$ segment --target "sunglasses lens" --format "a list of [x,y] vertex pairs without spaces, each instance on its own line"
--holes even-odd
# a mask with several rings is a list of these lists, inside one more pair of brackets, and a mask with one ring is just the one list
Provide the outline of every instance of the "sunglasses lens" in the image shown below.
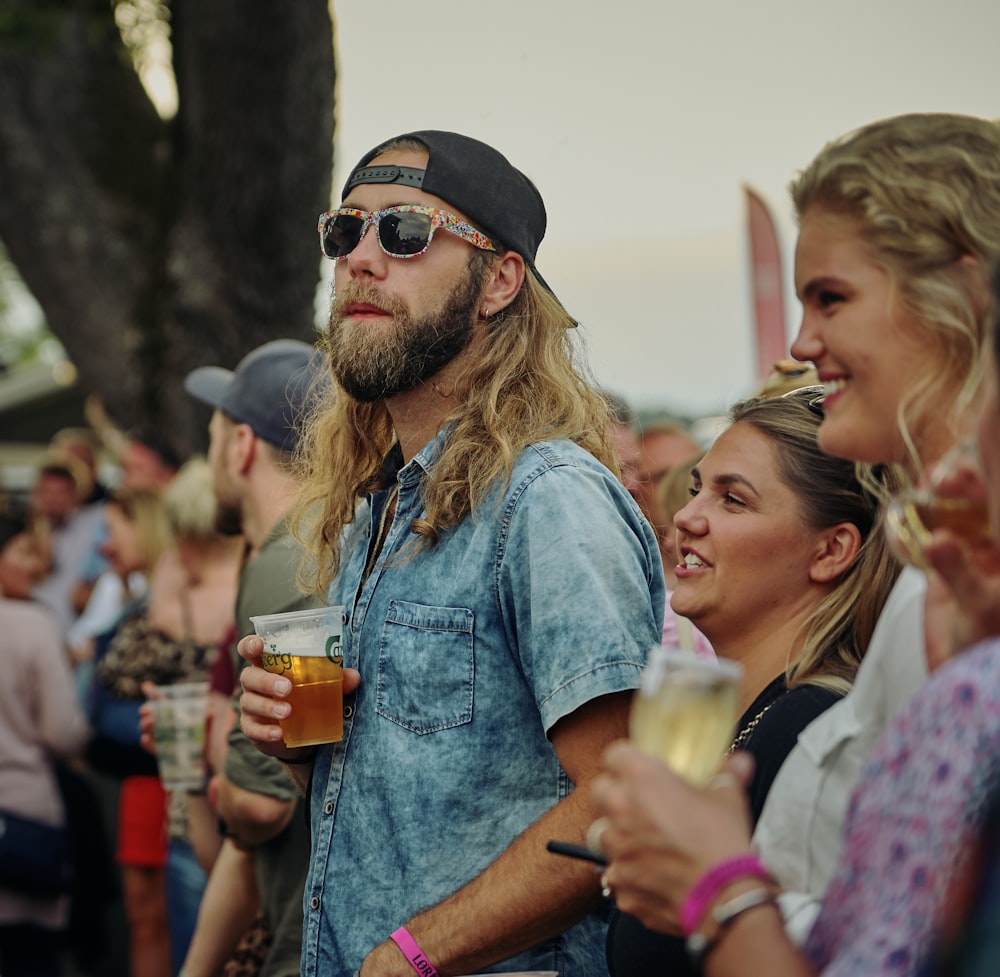
[[322,244],[325,255],[330,258],[337,258],[344,257],[357,247],[360,240],[364,222],[362,218],[356,216],[344,214],[339,214],[332,217],[325,222],[322,235]]
[[419,254],[427,248],[432,230],[432,217],[427,214],[404,211],[383,215],[378,226],[379,239],[384,249],[391,254],[403,256],[410,256]]

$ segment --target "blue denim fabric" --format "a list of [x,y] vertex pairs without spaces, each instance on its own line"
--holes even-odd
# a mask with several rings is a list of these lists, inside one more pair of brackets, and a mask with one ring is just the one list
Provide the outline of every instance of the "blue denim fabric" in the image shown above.
[[[319,749],[311,791],[312,859],[304,897],[303,977],[338,977],[358,970],[366,954],[416,913],[452,894],[491,864],[523,830],[573,789],[546,735],[556,722],[596,697],[636,687],[647,650],[660,640],[664,599],[662,571],[654,534],[621,484],[586,452],[569,442],[541,442],[520,453],[510,484],[433,546],[404,552],[412,520],[421,513],[420,481],[441,448],[440,436],[400,471],[397,509],[380,561],[364,583],[361,577],[374,528],[372,508],[365,502],[346,534],[340,573],[330,589],[329,602],[347,609],[344,664],[361,670],[361,688],[345,706],[344,742]],[[606,974],[604,947],[606,921],[595,914],[544,945],[495,966],[497,970],[557,970],[566,977]]]
[[206,874],[198,862],[191,845],[185,841],[171,839],[169,846],[166,873],[166,884],[168,907],[168,917],[171,951],[172,973],[177,976],[186,957],[195,928],[201,901],[207,882]]

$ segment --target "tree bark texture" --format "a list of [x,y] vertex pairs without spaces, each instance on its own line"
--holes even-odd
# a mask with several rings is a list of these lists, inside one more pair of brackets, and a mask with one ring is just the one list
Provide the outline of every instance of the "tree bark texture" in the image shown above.
[[108,0],[5,0],[0,17],[0,238],[78,370],[85,387],[99,394],[113,418],[124,427],[149,424],[173,436],[182,451],[204,446],[205,411],[184,394],[181,383],[188,370],[207,363],[232,367],[247,351],[270,339],[287,336],[311,340],[320,259],[315,230],[316,215],[329,207],[333,149],[335,65],[328,0],[171,0],[161,5],[169,16],[179,100],[175,118],[161,119],[134,70]]

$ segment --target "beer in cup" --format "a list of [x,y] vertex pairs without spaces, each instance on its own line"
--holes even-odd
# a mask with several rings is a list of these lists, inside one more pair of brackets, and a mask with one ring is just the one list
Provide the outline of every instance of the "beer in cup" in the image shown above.
[[630,716],[630,738],[642,752],[660,759],[676,772],[696,785],[705,785],[716,772],[732,741],[737,712],[742,667],[732,660],[698,657],[693,654],[656,647],[651,652],[633,700]]
[[270,672],[283,675],[291,681],[292,689],[287,701],[291,707],[290,716],[280,720],[285,746],[298,747],[341,741],[343,734],[343,663],[342,646],[344,607],[336,606],[250,617],[256,632],[265,643],[261,666]]
[[202,681],[156,686],[156,695],[148,700],[153,716],[153,734],[160,777],[165,789],[185,791],[204,789],[206,779],[206,769],[204,760],[205,724],[209,683]]

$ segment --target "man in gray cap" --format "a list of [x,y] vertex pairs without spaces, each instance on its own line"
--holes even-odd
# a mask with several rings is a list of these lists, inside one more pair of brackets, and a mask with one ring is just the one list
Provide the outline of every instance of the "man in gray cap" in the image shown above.
[[482,971],[549,971],[581,977],[606,973],[600,884],[592,866],[546,853],[548,838],[582,842],[593,814],[588,787],[606,743],[626,733],[628,707],[649,647],[659,642],[665,598],[655,535],[608,464],[618,468],[607,440],[608,404],[579,369],[572,321],[534,266],[546,221],[542,199],[528,178],[487,144],[455,133],[420,130],[377,146],[349,174],[341,206],[320,218],[321,247],[337,264],[327,345],[337,390],[309,430],[309,474],[302,503],[319,525],[314,538],[319,584],[331,605],[345,607],[344,662],[355,693],[345,704],[343,741],[315,748],[285,748],[277,718],[290,714],[287,679],[260,669],[260,639],[243,639],[242,728],[261,749],[284,760],[309,792],[313,843],[306,895],[303,977],[426,977]]
[[[239,584],[235,616],[238,635],[252,632],[249,615],[297,610],[319,602],[294,585],[302,552],[289,533],[284,520],[298,489],[291,460],[298,443],[298,422],[311,394],[325,379],[325,364],[312,347],[295,340],[275,340],[253,350],[231,371],[218,367],[196,368],[185,380],[186,391],[215,409],[210,422],[210,457],[222,528],[243,532],[250,550]],[[235,724],[230,732],[224,768],[212,786],[225,837],[213,869],[184,969],[185,977],[214,977],[234,949],[235,940],[257,913],[257,894],[272,941],[258,977],[293,977],[299,973],[302,931],[302,893],[309,859],[309,834],[297,791],[280,763],[256,750]],[[246,859],[251,859],[257,886],[245,886]]]

